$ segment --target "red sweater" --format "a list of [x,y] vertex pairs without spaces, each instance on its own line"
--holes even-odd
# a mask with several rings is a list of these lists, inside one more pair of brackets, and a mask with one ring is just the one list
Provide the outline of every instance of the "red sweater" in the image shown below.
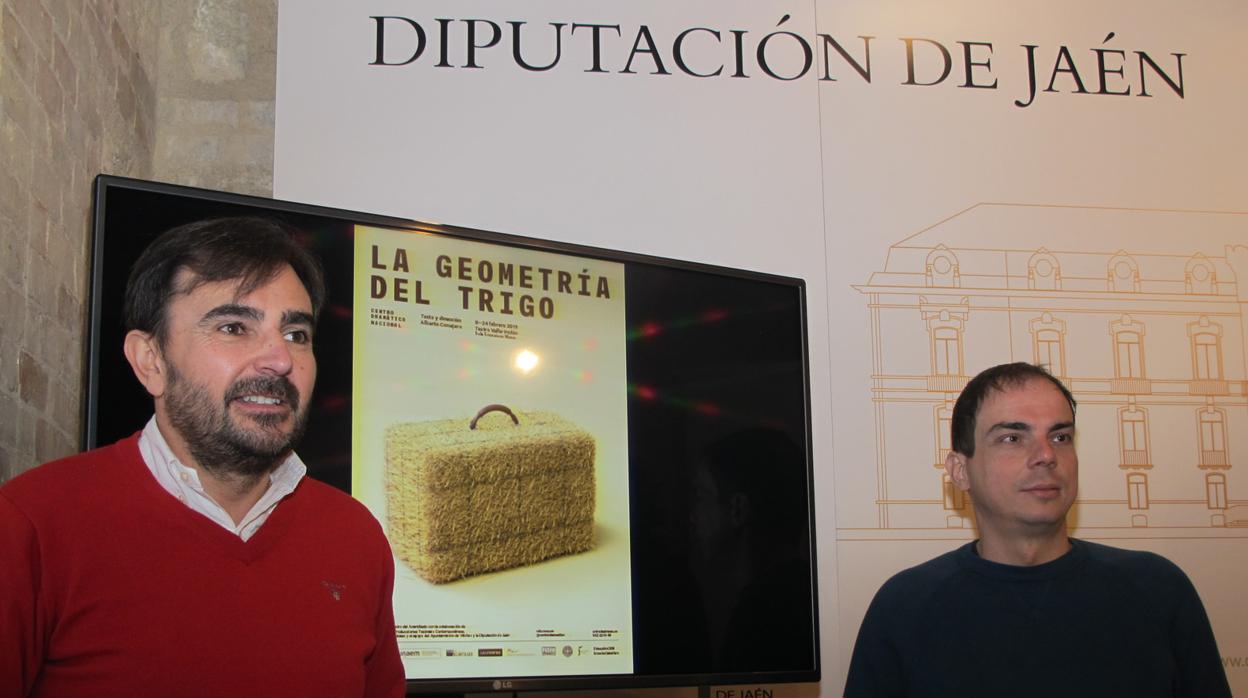
[[135,436],[112,445],[36,468],[0,487],[0,696],[372,696],[397,696],[404,691],[403,669],[396,644],[392,606],[393,558],[378,523],[362,505],[337,490],[306,477],[278,506],[257,533],[247,542],[182,504],[160,487],[140,457]]

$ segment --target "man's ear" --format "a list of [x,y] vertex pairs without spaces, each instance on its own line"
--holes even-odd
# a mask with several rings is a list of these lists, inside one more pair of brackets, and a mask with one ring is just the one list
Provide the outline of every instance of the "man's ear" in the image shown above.
[[955,487],[963,491],[968,491],[970,486],[967,474],[967,458],[962,454],[951,450],[946,458],[945,465],[945,469]]
[[124,353],[138,380],[153,398],[160,398],[165,391],[167,383],[167,371],[161,352],[153,336],[140,330],[130,330],[125,337],[123,349]]

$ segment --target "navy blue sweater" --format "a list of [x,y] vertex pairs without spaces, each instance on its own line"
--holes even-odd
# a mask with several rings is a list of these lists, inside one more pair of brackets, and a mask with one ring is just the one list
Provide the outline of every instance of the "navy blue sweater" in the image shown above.
[[1231,694],[1207,616],[1192,583],[1176,565],[1154,553],[1124,550],[1073,539],[1071,551],[1056,560],[1030,568],[1004,565],[979,558],[972,543],[894,576],[877,592],[860,629],[849,671],[845,696],[970,697],[1108,696],[1229,698]]

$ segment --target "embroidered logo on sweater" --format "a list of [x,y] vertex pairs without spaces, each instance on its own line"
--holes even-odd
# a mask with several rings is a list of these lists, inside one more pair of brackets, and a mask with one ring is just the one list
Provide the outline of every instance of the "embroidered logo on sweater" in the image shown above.
[[345,585],[326,580],[322,580],[321,584],[327,589],[332,597],[334,601],[341,601],[343,593],[345,589]]

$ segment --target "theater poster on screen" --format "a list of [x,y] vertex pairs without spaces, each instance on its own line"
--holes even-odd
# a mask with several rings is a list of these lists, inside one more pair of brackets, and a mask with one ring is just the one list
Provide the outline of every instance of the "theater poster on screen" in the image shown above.
[[[620,673],[632,671],[628,509],[624,269],[617,263],[409,231],[360,226],[355,230],[352,491],[384,525],[396,553],[395,615],[408,677]],[[429,440],[455,444],[496,438],[504,452],[521,443],[513,460],[454,454],[422,471],[416,462]],[[532,454],[521,436],[539,428],[551,431],[556,457],[576,461],[556,473],[545,467],[551,455]],[[499,522],[517,507],[540,519],[553,509],[567,510],[571,523],[560,518]],[[456,521],[433,536],[421,519],[422,510],[438,512],[433,522]],[[501,409],[488,410],[473,429],[472,419],[488,405],[507,406],[519,423]],[[525,558],[550,550],[559,554],[535,563]],[[500,565],[504,568],[477,573],[481,566]]]

